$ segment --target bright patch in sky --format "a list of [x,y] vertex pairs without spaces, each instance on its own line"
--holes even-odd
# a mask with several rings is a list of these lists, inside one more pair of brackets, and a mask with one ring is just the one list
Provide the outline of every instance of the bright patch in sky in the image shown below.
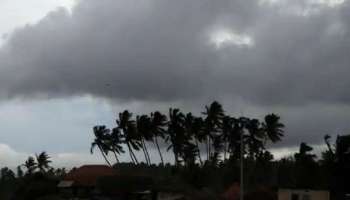
[[[313,5],[321,4],[326,5],[332,7],[340,5],[344,3],[346,1],[344,0],[306,0],[305,3],[310,5],[314,4]],[[295,0],[260,0],[259,3],[262,4],[269,4],[284,3],[293,1]]]
[[47,13],[56,9],[59,7],[63,7],[69,10],[71,10],[78,0],[24,0],[26,1],[20,0],[1,0],[0,3],[0,47],[4,43],[11,33],[15,28],[23,26],[27,24],[31,24],[35,23],[44,17]]
[[210,39],[211,41],[218,49],[224,46],[229,45],[244,46],[249,47],[255,44],[254,43],[253,39],[249,36],[244,34],[239,34],[232,32],[234,31],[226,30],[220,30],[218,31],[217,31],[212,34]]
[[343,4],[346,1],[344,0],[310,0],[311,3],[319,4],[323,4],[328,6],[333,7]]

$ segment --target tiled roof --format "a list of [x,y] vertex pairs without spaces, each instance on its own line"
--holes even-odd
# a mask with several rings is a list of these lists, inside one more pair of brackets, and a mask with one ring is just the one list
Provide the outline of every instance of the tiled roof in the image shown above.
[[110,176],[117,175],[116,170],[108,166],[104,165],[85,165],[78,168],[76,169],[71,171],[65,176],[64,180],[67,181],[72,181],[74,182],[74,186],[83,186],[87,187],[91,186],[95,186],[98,178],[106,176]]

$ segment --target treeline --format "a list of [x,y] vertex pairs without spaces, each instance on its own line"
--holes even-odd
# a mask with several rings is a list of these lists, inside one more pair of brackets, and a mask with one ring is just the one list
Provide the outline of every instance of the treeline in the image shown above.
[[[346,144],[339,145],[339,140],[332,145],[329,136],[324,137],[326,149],[319,158],[313,153],[313,148],[305,143],[301,143],[298,152],[280,160],[275,160],[267,148],[268,144],[279,142],[284,134],[284,126],[277,114],[268,114],[262,119],[249,118],[244,116],[234,117],[225,112],[222,106],[217,101],[204,108],[202,113],[198,116],[183,112],[179,109],[169,109],[169,113],[166,115],[158,111],[145,115],[134,116],[127,110],[118,114],[115,127],[96,126],[92,129],[95,137],[91,145],[91,154],[96,147],[104,157],[107,164],[117,169],[124,174],[140,174],[148,175],[155,179],[158,186],[162,189],[173,189],[195,191],[201,191],[204,187],[216,195],[221,195],[233,182],[240,182],[240,162],[243,161],[244,167],[244,181],[245,191],[249,193],[262,186],[270,188],[294,188],[317,189],[337,189],[333,183],[340,179],[333,175],[343,165],[339,146],[346,146]],[[34,199],[40,196],[55,194],[56,185],[66,173],[66,169],[55,169],[50,166],[50,157],[44,152],[30,158],[17,168],[17,173],[6,167],[0,170],[0,199],[11,199],[10,195],[16,195],[16,199]],[[174,161],[166,164],[163,155],[167,150],[173,153]],[[123,154],[127,154],[130,160],[122,163],[119,157]],[[158,154],[150,155],[149,148],[157,149]],[[136,156],[136,152],[142,152],[144,158],[141,160]]]
[[13,200],[11,199],[19,200],[31,200],[37,199],[40,197],[45,197],[49,195],[54,195],[58,192],[56,187],[59,181],[65,176],[66,172],[65,168],[54,168],[50,166],[51,162],[49,155],[45,152],[41,152],[41,153],[34,156],[29,156],[27,160],[21,165],[17,166],[16,170],[9,169],[8,167],[4,167],[0,169],[0,200]]
[[164,165],[163,153],[160,144],[167,144],[167,151],[172,151],[174,156],[174,162],[176,166],[197,164],[201,166],[208,163],[217,165],[228,160],[239,160],[242,149],[245,158],[254,159],[259,159],[260,157],[273,156],[266,150],[266,144],[270,142],[275,143],[281,140],[284,126],[280,121],[280,117],[275,114],[268,114],[261,120],[242,116],[238,117],[231,116],[225,112],[221,104],[215,101],[204,109],[201,116],[196,116],[191,113],[184,113],[179,109],[170,108],[167,116],[158,111],[153,112],[148,115],[139,115],[135,117],[127,110],[121,112],[116,120],[116,126],[110,129],[105,126],[95,126],[93,129],[95,137],[91,147],[91,153],[96,146],[105,159],[107,164],[112,166],[112,161],[108,160],[108,154],[113,154],[115,158],[115,162],[119,164],[119,158],[121,154],[128,153],[132,163],[136,164],[140,163],[135,154],[138,151],[142,151],[144,155],[144,162],[149,165],[152,163],[151,157],[148,149],[152,146],[158,150],[160,162]]

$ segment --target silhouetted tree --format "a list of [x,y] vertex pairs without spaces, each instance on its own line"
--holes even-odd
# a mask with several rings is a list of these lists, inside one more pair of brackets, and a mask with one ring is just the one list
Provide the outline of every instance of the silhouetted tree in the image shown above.
[[209,106],[205,106],[205,110],[202,114],[206,115],[205,116],[204,123],[204,130],[206,135],[207,149],[207,160],[209,161],[211,158],[212,154],[211,149],[212,145],[212,141],[218,134],[220,130],[222,123],[222,119],[224,116],[224,112],[222,106],[222,105],[215,101]]
[[270,115],[266,115],[264,119],[263,128],[266,134],[266,138],[272,142],[273,143],[275,143],[281,140],[281,136],[282,138],[284,136],[283,132],[284,134],[283,127],[284,129],[284,124],[280,122],[280,118],[278,115],[274,114],[268,114]]
[[167,117],[159,112],[157,111],[153,113],[151,113],[151,130],[153,138],[153,142],[156,146],[161,160],[162,165],[164,166],[164,161],[159,145],[158,138],[162,138],[164,141],[166,132],[165,128],[167,124]]
[[138,164],[138,161],[134,152],[133,151],[134,148],[137,151],[141,149],[142,148],[141,139],[138,134],[137,132],[137,128],[134,120],[132,120],[132,115],[133,114],[126,110],[124,112],[120,113],[119,114],[119,119],[116,120],[118,126],[116,127],[118,128],[122,131],[124,139],[124,141],[128,148],[131,159],[135,164]]
[[40,172],[45,173],[46,171],[47,170],[51,168],[49,165],[52,161],[51,161],[49,156],[48,155],[44,150],[43,152],[42,152],[38,155],[36,155],[37,165],[38,168]]
[[149,165],[151,164],[151,161],[149,153],[147,147],[146,142],[148,141],[152,141],[153,139],[151,128],[151,118],[146,115],[136,116],[136,122],[137,132],[139,139],[141,142],[141,148],[143,151],[145,158],[146,163]]
[[167,149],[168,150],[172,149],[174,154],[175,160],[175,164],[177,167],[180,163],[180,159],[179,158],[183,150],[183,144],[184,144],[186,140],[185,135],[185,126],[184,128],[185,117],[183,113],[181,113],[179,109],[171,109],[170,107],[169,114],[169,120],[166,141],[171,143],[170,144]]
[[245,124],[246,129],[248,130],[248,134],[245,136],[245,140],[244,142],[248,145],[249,151],[249,155],[251,159],[254,159],[256,155],[257,155],[261,152],[264,147],[262,139],[264,138],[263,131],[261,127],[260,126],[260,122],[256,119],[249,119]]
[[4,182],[15,179],[15,175],[14,172],[7,167],[3,167],[5,168],[1,168],[0,173],[0,181],[4,181]]
[[112,166],[107,157],[110,147],[107,143],[106,145],[106,140],[108,136],[107,134],[109,133],[109,129],[105,129],[107,128],[104,126],[95,126],[93,129],[93,130],[95,137],[94,141],[91,144],[90,152],[92,154],[95,147],[97,146],[106,162],[109,166]]
[[295,159],[296,171],[296,185],[297,187],[306,188],[312,188],[318,185],[319,179],[319,168],[317,162],[315,161],[316,155],[311,153],[313,149],[312,147],[303,142],[303,143],[300,144],[299,152],[294,155]]
[[26,169],[26,175],[32,175],[37,168],[37,163],[36,163],[34,158],[32,156],[28,157],[28,158],[23,165]]

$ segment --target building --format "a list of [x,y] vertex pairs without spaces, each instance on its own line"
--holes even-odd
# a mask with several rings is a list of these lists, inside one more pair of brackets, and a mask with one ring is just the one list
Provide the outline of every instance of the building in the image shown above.
[[96,186],[98,179],[102,177],[118,175],[117,174],[116,170],[108,166],[104,165],[85,165],[75,169],[71,170],[64,178],[63,180],[59,182],[57,186],[63,196],[84,197],[89,197],[94,195],[99,192]]
[[85,165],[75,169],[71,170],[57,186],[61,197],[69,199],[73,198],[76,199],[123,199],[137,200],[141,199],[146,200],[157,199],[157,193],[153,191],[153,180],[150,176],[128,175],[122,175],[117,172],[117,170],[105,165]]
[[278,200],[330,200],[330,192],[326,190],[316,190],[296,189],[279,189],[278,192]]

